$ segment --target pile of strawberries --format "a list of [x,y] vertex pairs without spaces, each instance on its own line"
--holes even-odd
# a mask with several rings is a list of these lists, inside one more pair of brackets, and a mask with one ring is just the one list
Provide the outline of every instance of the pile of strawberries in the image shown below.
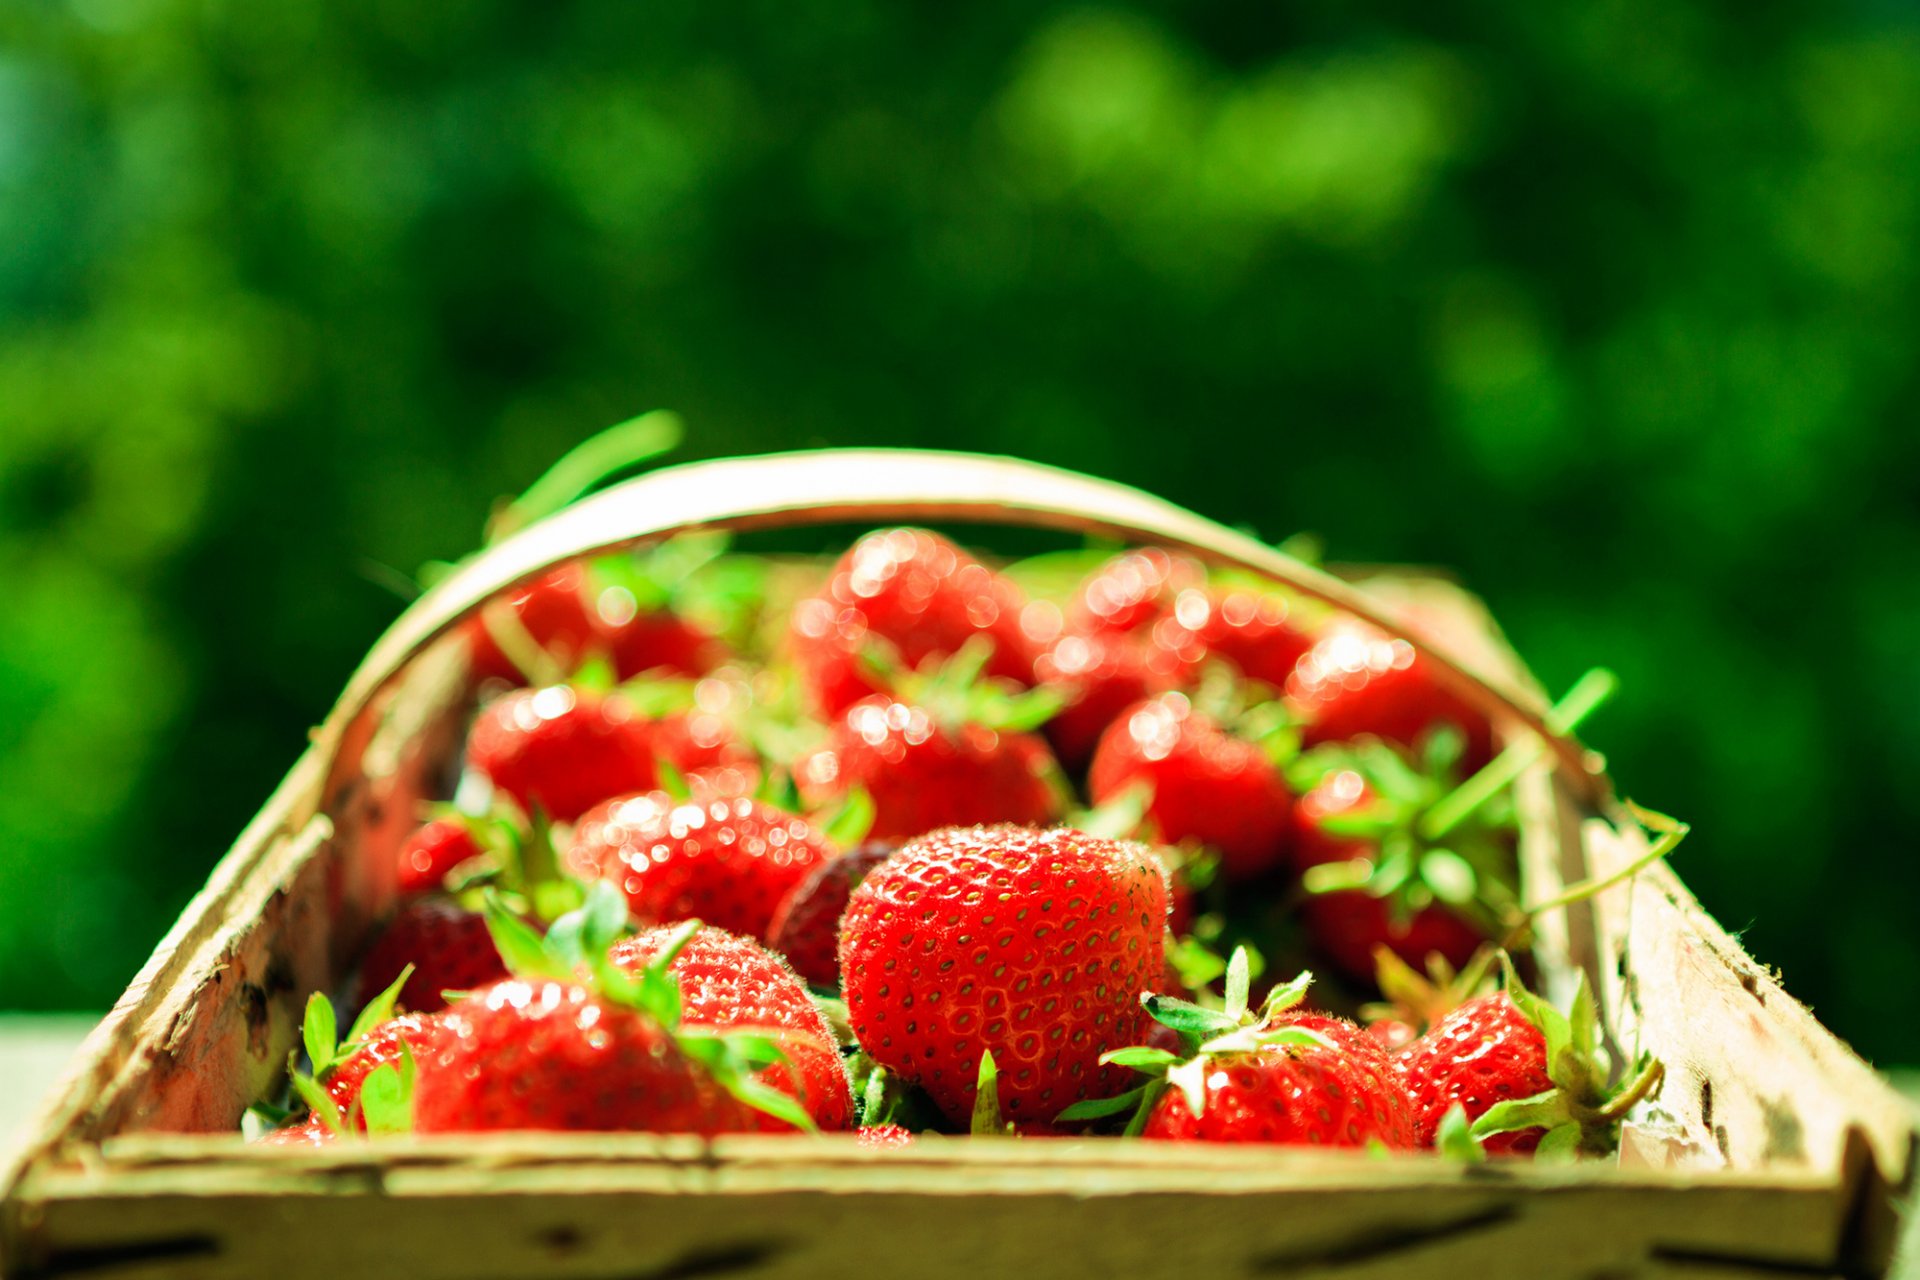
[[[518,1129],[713,1133],[858,1130],[877,1146],[957,1134],[1085,1136],[1563,1154],[1608,1152],[1622,1113],[1659,1081],[1657,1063],[1610,1072],[1584,987],[1564,1014],[1527,990],[1498,944],[1522,939],[1511,800],[1491,727],[1407,642],[1160,549],[1045,556],[996,570],[932,531],[901,528],[867,534],[827,570],[685,544],[564,567],[491,604],[463,633],[475,707],[459,786],[399,851],[397,912],[364,955],[344,1037],[326,997],[314,996],[288,1092],[254,1109],[271,1142],[330,1143],[349,1135]],[[1353,1021],[1382,979],[1401,1007]],[[1306,963],[1331,975],[1309,988]]]

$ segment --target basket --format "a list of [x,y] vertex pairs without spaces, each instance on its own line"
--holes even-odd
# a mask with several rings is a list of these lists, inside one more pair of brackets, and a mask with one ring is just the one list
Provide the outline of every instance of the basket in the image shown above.
[[1546,725],[1540,694],[1476,601],[1446,583],[1403,576],[1356,585],[1136,490],[1031,463],[957,453],[821,450],[667,468],[606,490],[493,547],[427,592],[377,643],[312,743],[94,1034],[0,1185],[0,1273],[8,1276],[407,1277],[812,1277],[863,1264],[895,1277],[1161,1275],[1518,1278],[1884,1276],[1916,1142],[1906,1105],[1740,949],[1663,865],[1542,921],[1537,949],[1549,993],[1563,997],[1577,971],[1593,980],[1616,1049],[1656,1053],[1668,1066],[1663,1089],[1626,1124],[1618,1163],[1456,1165],[1434,1157],[1085,1140],[956,1142],[876,1152],[845,1137],[462,1136],[308,1148],[246,1146],[233,1135],[240,1112],[283,1071],[307,992],[334,989],[393,896],[392,856],[457,752],[463,671],[449,631],[491,596],[567,560],[688,531],[847,522],[977,522],[1052,528],[1184,548],[1212,562],[1257,571],[1417,642],[1447,679],[1509,733],[1534,732],[1549,749],[1520,783],[1523,874],[1534,896],[1627,866],[1646,850],[1592,753]]

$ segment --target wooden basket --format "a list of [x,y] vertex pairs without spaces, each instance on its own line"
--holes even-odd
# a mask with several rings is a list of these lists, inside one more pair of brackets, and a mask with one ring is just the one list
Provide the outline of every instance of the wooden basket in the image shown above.
[[512,1135],[351,1143],[324,1150],[246,1146],[233,1134],[240,1112],[282,1072],[307,992],[338,985],[372,921],[391,906],[393,854],[458,751],[461,665],[448,631],[491,595],[564,561],[689,530],[905,520],[1042,526],[1186,548],[1212,561],[1258,571],[1413,639],[1501,727],[1538,733],[1553,750],[1521,783],[1523,869],[1535,901],[1569,881],[1623,867],[1645,849],[1590,753],[1544,726],[1539,694],[1476,602],[1446,585],[1401,579],[1358,588],[1141,492],[1033,464],[959,454],[829,451],[704,463],[657,472],[605,491],[491,549],[419,599],[376,645],[313,742],[98,1029],[1,1187],[0,1274],[116,1277],[599,1277],[1032,1276],[1645,1277],[1883,1276],[1915,1142],[1906,1106],[1746,955],[1662,865],[1542,924],[1539,952],[1551,993],[1583,968],[1595,983],[1616,1049],[1653,1051],[1668,1064],[1664,1088],[1627,1126],[1618,1164],[1456,1166],[1431,1157],[1086,1140],[930,1142],[899,1151],[869,1151],[848,1139]]

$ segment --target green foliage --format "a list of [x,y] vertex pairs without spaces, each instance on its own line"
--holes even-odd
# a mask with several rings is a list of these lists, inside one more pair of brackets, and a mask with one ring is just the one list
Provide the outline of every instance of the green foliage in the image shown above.
[[1682,872],[1793,988],[1871,1054],[1920,1059],[1920,1020],[1879,1015],[1891,976],[1920,968],[1910,832],[1920,825],[1920,600],[1920,432],[1920,36],[1899,6],[1625,0],[1566,13],[1521,3],[1317,7],[813,4],[722,16],[687,1],[540,6],[81,0],[0,6],[0,933],[0,1005],[104,1008],[276,780],[398,602],[375,582],[476,546],[491,508],[596,430],[660,406],[684,416],[689,457],[828,443],[956,446],[1014,453],[1114,476],[1272,537],[1317,530],[1334,558],[1455,564],[1553,688],[1604,660],[1627,690],[1593,732],[1627,786],[1696,823]]

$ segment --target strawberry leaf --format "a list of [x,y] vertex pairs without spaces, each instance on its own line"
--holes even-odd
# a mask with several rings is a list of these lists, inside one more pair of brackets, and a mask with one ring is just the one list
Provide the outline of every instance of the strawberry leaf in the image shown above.
[[821,824],[820,830],[832,844],[841,849],[850,849],[864,839],[873,826],[877,813],[875,804],[869,792],[862,786],[856,784],[843,799],[839,808]]
[[346,1042],[340,1047],[339,1055],[343,1056],[357,1049],[376,1028],[392,1018],[399,995],[414,972],[414,966],[409,962],[392,983],[366,1004],[356,1017],[349,1030]]
[[1096,1120],[1123,1113],[1137,1108],[1147,1092],[1147,1086],[1143,1085],[1111,1098],[1082,1100],[1069,1106],[1055,1117],[1057,1122],[1066,1123]]
[[674,765],[665,759],[656,759],[657,786],[677,803],[688,803],[692,798],[691,787],[684,773]]
[[1104,1053],[1099,1060],[1104,1064],[1113,1064],[1152,1074],[1163,1074],[1165,1070],[1181,1061],[1180,1057],[1166,1050],[1149,1046],[1133,1046]]
[[368,1074],[361,1086],[359,1103],[369,1135],[379,1135],[410,1132],[412,1128],[412,1091],[414,1066],[410,1053],[402,1043],[402,1064],[383,1063]]
[[1245,947],[1236,947],[1228,963],[1225,984],[1225,1015],[1237,1022],[1247,1014],[1250,983],[1250,962]]
[[1148,1013],[1157,1021],[1185,1037],[1190,1037],[1196,1042],[1231,1031],[1239,1025],[1238,1021],[1218,1011],[1206,1009],[1174,997],[1153,993],[1144,993],[1141,1001]]
[[540,934],[519,917],[507,910],[498,896],[489,892],[484,908],[487,926],[496,948],[507,968],[517,976],[544,978],[569,982],[578,980],[574,968],[550,952]]
[[290,1082],[295,1092],[327,1129],[336,1135],[344,1135],[347,1131],[346,1121],[334,1099],[312,1076],[297,1071],[290,1073]]
[[1190,1112],[1196,1120],[1204,1115],[1206,1104],[1206,1077],[1211,1066],[1205,1056],[1199,1056],[1170,1069],[1165,1078],[1169,1085],[1180,1090]]
[[982,1053],[977,1081],[977,1090],[972,1112],[969,1132],[974,1136],[1001,1136],[1011,1131],[1011,1126],[1004,1122],[1001,1111],[997,1079],[997,1071],[991,1050]]
[[303,1042],[315,1077],[323,1076],[330,1070],[334,1062],[338,1045],[336,1016],[330,1000],[322,993],[315,992],[310,997],[306,1007],[302,1025]]
[[1434,1146],[1442,1157],[1463,1164],[1485,1163],[1487,1157],[1484,1148],[1474,1135],[1463,1106],[1456,1102],[1444,1114],[1436,1130]]

